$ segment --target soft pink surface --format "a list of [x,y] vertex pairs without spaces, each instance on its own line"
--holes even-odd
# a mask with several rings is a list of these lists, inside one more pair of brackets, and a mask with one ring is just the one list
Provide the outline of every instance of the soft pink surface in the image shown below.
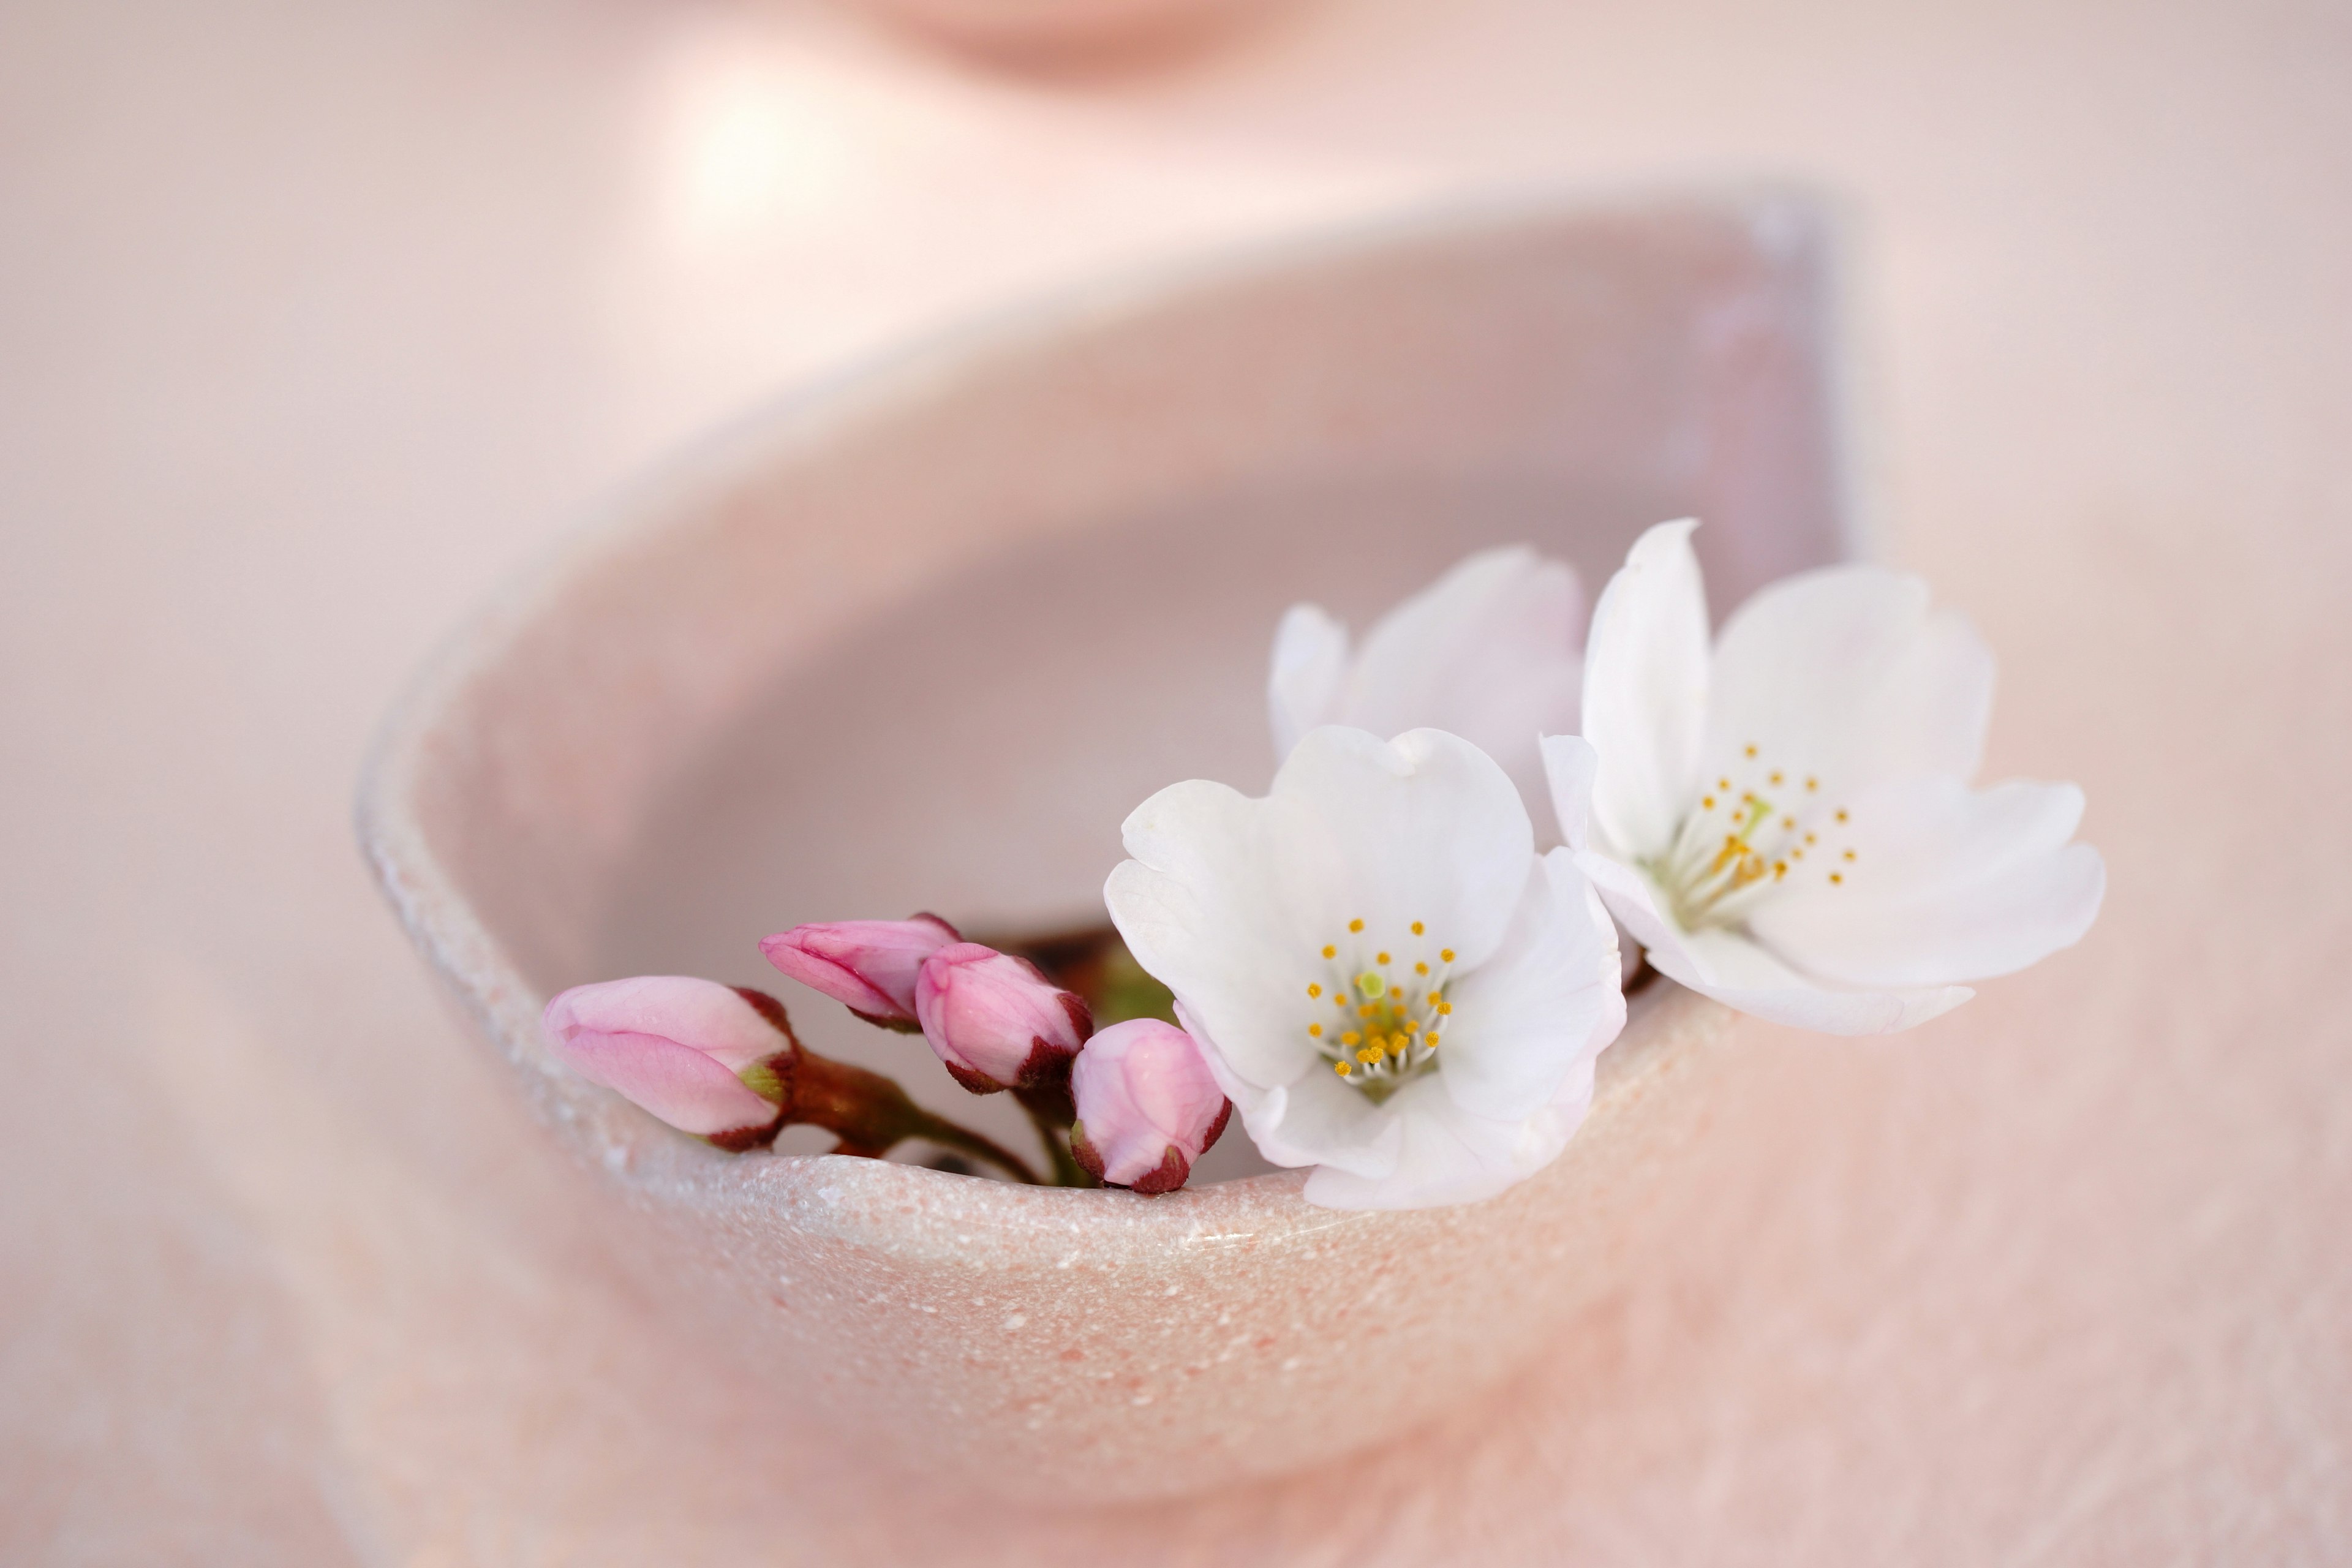
[[[913,1555],[946,1562],[1071,1560],[1106,1538],[1166,1560],[1792,1563],[2330,1562],[2352,1541],[2352,1124],[2341,970],[2352,940],[2342,584],[2352,578],[2348,23],[2326,5],[1881,8],[1366,0],[1289,13],[1163,74],[1038,85],[971,75],[815,12],[546,4],[378,13],[18,6],[0,61],[0,518],[9,1086],[0,1104],[0,1557],[37,1562],[825,1562]],[[366,885],[343,818],[366,731],[429,642],[593,493],[747,397],[958,310],[1118,262],[1503,176],[1621,182],[1730,172],[1803,174],[1856,199],[1874,479],[1900,560],[1974,616],[2004,662],[1990,770],[2081,780],[2113,881],[2087,943],[1906,1039],[1861,1046],[1743,1028],[1749,1092],[1717,1127],[1755,1162],[1737,1190],[1685,1194],[1685,1224],[1630,1261],[1622,1295],[1510,1395],[1371,1463],[1150,1516],[940,1521],[915,1497],[873,1504],[728,1461],[740,1396],[728,1373],[628,1346],[542,1147]]]

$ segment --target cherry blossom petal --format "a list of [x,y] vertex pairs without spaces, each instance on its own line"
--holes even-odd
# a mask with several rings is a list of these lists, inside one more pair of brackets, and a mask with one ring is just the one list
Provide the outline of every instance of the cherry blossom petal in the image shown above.
[[1268,799],[1269,847],[1301,952],[1310,951],[1358,919],[1376,931],[1401,932],[1418,921],[1457,952],[1461,968],[1475,968],[1493,952],[1510,921],[1534,851],[1532,828],[1520,795],[1496,764],[1479,749],[1442,731],[1413,730],[1387,742],[1368,731],[1331,727],[1312,733],[1280,771]]
[[1206,1048],[1203,1055],[1219,1086],[1233,1102],[1253,1143],[1270,1163],[1293,1168],[1321,1164],[1339,1167],[1369,1178],[1384,1177],[1394,1170],[1402,1137],[1392,1118],[1318,1063],[1286,1084],[1267,1089],[1234,1075],[1218,1045],[1180,1004],[1178,1018]]
[[1582,704],[1582,732],[1600,755],[1591,807],[1594,833],[1615,854],[1637,859],[1656,854],[1670,844],[1697,779],[1709,690],[1708,625],[1703,584],[1689,538],[1695,519],[1653,526],[1637,542],[1596,605],[1586,656]]
[[1786,578],[1758,592],[1730,617],[1717,646],[1705,755],[1709,772],[1724,769],[1754,745],[1766,764],[1820,778],[1824,787],[1848,796],[1883,780],[1937,773],[1969,778],[1979,765],[1994,683],[1993,657],[1963,616],[1953,611],[1931,609],[1927,586],[1916,577],[1867,564],[1823,568]]
[[1859,798],[1853,808],[1854,858],[1834,862],[1843,880],[1833,886],[1820,872],[1805,876],[1759,909],[1749,923],[1758,940],[1809,973],[1849,984],[1905,987],[2011,973],[2080,940],[2097,914],[2104,889],[2104,861],[2089,845],[2070,843],[2084,810],[2083,793],[2072,784],[2012,782],[1973,792],[1954,778],[1937,777],[1885,785]]
[[1537,737],[1577,729],[1580,703],[1586,601],[1574,568],[1520,545],[1474,553],[1379,621],[1367,635],[1330,719],[1387,737],[1426,726],[1468,740],[1501,764],[1529,804],[1544,799]]
[[1276,758],[1286,758],[1308,731],[1339,719],[1341,692],[1349,669],[1349,635],[1344,626],[1317,605],[1303,604],[1289,608],[1277,627],[1268,689],[1270,714]]
[[1553,1099],[1570,1072],[1615,1038],[1625,1019],[1615,933],[1591,885],[1564,848],[1543,858],[1530,876],[1508,935],[1491,961],[1449,989],[1443,1079],[1456,1105],[1472,1116],[1508,1120],[1524,1114],[1527,1105]]
[[1402,1089],[1395,1098],[1396,1157],[1387,1171],[1369,1174],[1327,1160],[1310,1175],[1303,1194],[1310,1203],[1342,1210],[1420,1208],[1480,1201],[1496,1195],[1532,1175],[1559,1154],[1589,1110],[1593,1084],[1593,1063],[1589,1056],[1578,1065],[1553,1100],[1528,1116],[1500,1120],[1478,1117],[1460,1107],[1441,1079],[1423,1079]]
[[1598,851],[1589,850],[1575,857],[1577,867],[1589,879],[1607,910],[1655,962],[1662,952],[1675,959],[1685,968],[1696,972],[1700,965],[1688,948],[1688,937],[1663,910],[1656,886],[1642,872]]
[[1598,753],[1587,741],[1575,735],[1548,735],[1540,742],[1540,752],[1547,778],[1548,793],[1565,845],[1570,851],[1581,853],[1590,847],[1590,821],[1591,796],[1600,766]]
[[1837,1035],[1856,1036],[1895,1032],[1916,1026],[1968,1000],[1975,993],[1962,985],[1863,990],[1837,987],[1801,974],[1750,940],[1727,931],[1711,930],[1687,935],[1680,944],[1650,949],[1651,963],[1670,979],[1748,1014],[1799,1027]]
[[1113,869],[1105,887],[1106,906],[1137,963],[1183,997],[1201,1022],[1195,1037],[1213,1032],[1224,1058],[1248,1082],[1262,1087],[1285,1083],[1320,1060],[1301,1030],[1294,973],[1279,961],[1304,942],[1284,903],[1269,843],[1264,805],[1222,784],[1192,780],[1161,790],[1131,813],[1121,829],[1130,858]]

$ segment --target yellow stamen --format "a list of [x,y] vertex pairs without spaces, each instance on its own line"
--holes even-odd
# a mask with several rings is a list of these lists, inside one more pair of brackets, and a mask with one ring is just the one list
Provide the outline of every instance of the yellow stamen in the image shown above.
[[1310,984],[1307,989],[1307,994],[1312,998],[1319,998],[1322,994],[1322,989],[1319,984]]
[[1391,954],[1384,951],[1376,954],[1376,963],[1383,966],[1388,965],[1391,961]]
[[1834,872],[1830,874],[1829,880],[1833,884],[1842,884],[1843,880],[1842,873]]
[[1417,921],[1411,923],[1410,930],[1412,935],[1419,936],[1424,934],[1424,927],[1423,922]]
[[1454,950],[1447,948],[1441,950],[1440,957],[1442,962],[1447,963],[1453,963],[1454,959]]
[[1363,921],[1359,919],[1349,921],[1349,931],[1352,933],[1360,933],[1364,926]]
[[1426,963],[1416,963],[1414,966],[1414,973],[1418,975],[1426,975],[1429,972]]
[[1346,1061],[1337,1061],[1333,1063],[1335,1073],[1344,1078],[1349,1076],[1351,1071],[1351,1065]]
[[1340,1036],[1341,1045],[1352,1047],[1360,1043],[1361,1037],[1354,1031],[1346,1031]]
[[1309,1025],[1308,1029],[1309,1037],[1319,1037],[1323,1032],[1323,1026],[1319,1023]]
[[1322,950],[1322,957],[1328,961],[1333,959],[1336,955],[1336,946],[1327,945]]

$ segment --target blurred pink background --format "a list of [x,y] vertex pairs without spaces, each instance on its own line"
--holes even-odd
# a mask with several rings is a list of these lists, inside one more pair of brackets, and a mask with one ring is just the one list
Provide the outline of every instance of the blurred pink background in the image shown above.
[[[2337,4],[1745,7],[1612,0],[1306,0],[1108,56],[984,61],[818,4],[92,6],[0,3],[0,859],[9,894],[0,950],[0,1556],[13,1563],[458,1563],[1096,1560],[1430,1563],[2333,1563],[2352,1554],[2351,815],[2341,809],[2352,642],[2352,13]],[[1865,488],[1885,551],[1974,616],[2004,661],[1990,770],[2081,780],[2113,880],[2090,941],[1913,1037],[1861,1049],[1755,1029],[1753,1137],[1778,1137],[1756,1190],[1725,1196],[1749,1264],[1635,1280],[1597,1333],[1400,1455],[1158,1513],[930,1519],[921,1502],[811,1497],[725,1447],[729,1388],[680,1378],[574,1289],[593,1260],[531,1127],[369,887],[346,818],[368,733],[435,640],[617,481],[753,398],[1057,284],[1456,193],[1538,185],[1616,190],[1795,178],[1848,204]]]

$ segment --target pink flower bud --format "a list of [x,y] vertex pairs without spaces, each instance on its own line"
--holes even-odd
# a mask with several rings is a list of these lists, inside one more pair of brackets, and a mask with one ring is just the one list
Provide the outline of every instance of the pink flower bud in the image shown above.
[[551,999],[542,1017],[546,1037],[556,1057],[582,1077],[617,1092],[672,1126],[729,1147],[742,1147],[780,1122],[788,1085],[770,1064],[797,1050],[781,1009],[762,996],[772,1016],[743,994],[713,981],[680,976],[647,976],[578,986]]
[[916,1024],[916,978],[925,960],[940,949],[961,940],[955,928],[934,915],[919,914],[900,921],[865,921],[802,925],[762,940],[761,952],[780,972],[839,1001],[867,1020],[886,1026],[910,1027]]
[[1071,1152],[1081,1166],[1106,1184],[1126,1186],[1148,1195],[1176,1190],[1188,1181],[1192,1163],[1222,1135],[1232,1110],[1189,1033],[1158,1019],[1139,1018],[1109,1026],[1088,1041],[1072,1069],[1077,1120],[1070,1133]]
[[1031,963],[979,944],[965,942],[941,948],[922,963],[916,987],[916,1011],[927,1038],[956,1080],[973,1093],[1034,1088],[1066,1079],[1068,1062],[1092,1032],[1091,1016],[1083,1000],[1049,984]]

